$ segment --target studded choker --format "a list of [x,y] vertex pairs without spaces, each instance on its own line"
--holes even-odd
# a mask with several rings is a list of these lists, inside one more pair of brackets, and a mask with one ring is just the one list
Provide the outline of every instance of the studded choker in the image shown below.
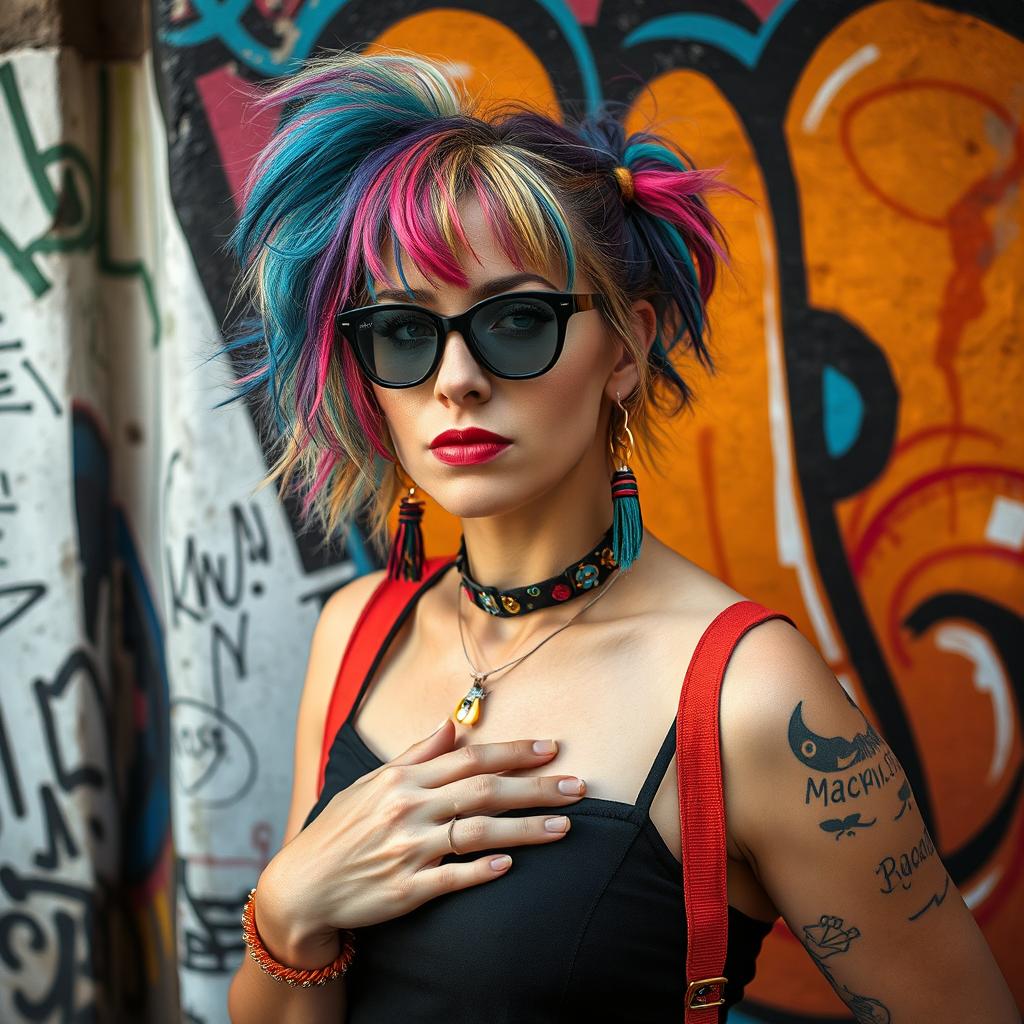
[[461,575],[462,588],[467,597],[481,608],[495,616],[511,617],[559,604],[588,592],[592,592],[607,580],[617,567],[612,545],[613,525],[607,531],[592,549],[581,558],[574,561],[558,574],[538,583],[502,590],[477,583],[469,574],[464,536],[460,542],[455,564]]

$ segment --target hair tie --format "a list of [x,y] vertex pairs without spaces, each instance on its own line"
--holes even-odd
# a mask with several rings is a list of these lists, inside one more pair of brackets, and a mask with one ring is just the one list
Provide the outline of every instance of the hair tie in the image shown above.
[[613,174],[618,184],[622,197],[625,202],[630,202],[634,199],[635,191],[633,176],[631,171],[623,165],[618,165],[613,170]]

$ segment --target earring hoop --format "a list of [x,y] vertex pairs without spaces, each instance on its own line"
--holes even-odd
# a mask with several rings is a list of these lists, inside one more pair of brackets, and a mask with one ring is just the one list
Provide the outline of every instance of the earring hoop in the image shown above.
[[[623,470],[628,468],[628,463],[633,457],[635,450],[635,440],[632,432],[629,427],[629,410],[622,402],[620,394],[617,390],[616,395],[616,401],[623,415],[623,422],[617,438],[615,428],[610,432],[609,447],[615,469]],[[620,450],[623,454],[620,459],[619,455]]]
[[[613,507],[613,556],[620,569],[626,571],[640,554],[644,531],[636,478],[628,463],[633,456],[635,440],[629,426],[629,411],[622,401],[620,393],[616,391],[616,401],[623,414],[623,424],[618,438],[614,429],[610,433],[609,445],[611,450],[614,469],[611,480],[611,492]],[[619,458],[620,450],[624,454]]]

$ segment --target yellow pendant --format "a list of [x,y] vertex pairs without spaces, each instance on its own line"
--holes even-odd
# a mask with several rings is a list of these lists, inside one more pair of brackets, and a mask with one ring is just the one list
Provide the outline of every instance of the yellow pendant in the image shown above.
[[479,721],[481,710],[481,702],[486,693],[479,681],[474,681],[473,685],[467,693],[456,705],[454,711],[454,717],[456,722],[465,726],[473,726]]

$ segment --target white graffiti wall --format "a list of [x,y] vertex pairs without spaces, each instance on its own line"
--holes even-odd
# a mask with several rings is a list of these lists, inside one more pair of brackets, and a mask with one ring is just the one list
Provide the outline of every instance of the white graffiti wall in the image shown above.
[[169,198],[165,136],[149,61],[100,65],[64,52],[34,50],[8,54],[0,65],[4,266],[0,281],[0,1013],[1,1021],[226,1021],[226,985],[242,953],[238,917],[246,894],[281,840],[291,775],[291,739],[310,635],[323,597],[356,571],[346,560],[312,573],[300,564],[292,529],[271,487],[254,493],[266,464],[244,407],[214,408],[227,394],[218,331]]

